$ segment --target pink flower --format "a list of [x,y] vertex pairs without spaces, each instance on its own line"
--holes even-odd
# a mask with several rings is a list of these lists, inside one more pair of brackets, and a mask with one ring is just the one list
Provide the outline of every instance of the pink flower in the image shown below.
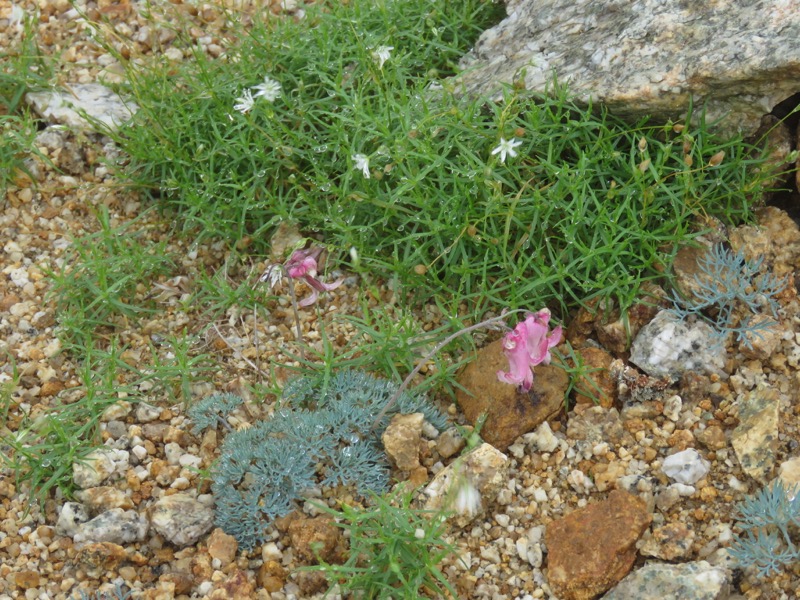
[[545,308],[536,313],[529,313],[523,321],[517,324],[514,330],[510,331],[503,340],[504,353],[509,361],[510,368],[508,372],[498,371],[497,376],[499,380],[506,383],[519,385],[524,391],[529,391],[533,383],[533,376],[532,367],[539,364],[550,364],[551,358],[550,349],[559,343],[562,337],[562,329],[559,325],[548,335],[550,311]]
[[317,260],[322,252],[323,247],[311,247],[306,249],[302,249],[294,251],[284,265],[287,275],[292,279],[301,279],[312,288],[312,295],[297,304],[303,308],[310,305],[318,300],[318,293],[322,291],[330,291],[340,286],[345,278],[341,278],[334,283],[328,284],[322,283],[317,277]]

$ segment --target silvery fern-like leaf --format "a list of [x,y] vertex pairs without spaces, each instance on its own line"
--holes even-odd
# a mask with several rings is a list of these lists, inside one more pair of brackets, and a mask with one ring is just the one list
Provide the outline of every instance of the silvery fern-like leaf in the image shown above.
[[198,434],[208,427],[215,426],[237,408],[243,404],[244,400],[238,395],[227,393],[215,393],[203,399],[188,409],[187,414],[193,425],[192,428],[193,433]]
[[773,484],[746,498],[738,507],[739,526],[746,534],[736,539],[728,552],[744,567],[753,567],[763,576],[779,571],[783,566],[800,559],[800,551],[791,538],[789,524],[800,525],[800,492],[797,488],[787,489],[779,478]]
[[[396,391],[396,384],[356,371],[336,372],[325,384],[321,378],[303,378],[288,383],[281,399],[281,407],[270,418],[247,429],[230,433],[222,444],[220,456],[212,469],[212,491],[215,497],[217,525],[236,538],[242,548],[250,549],[266,540],[267,529],[271,521],[290,512],[302,498],[305,492],[320,483],[328,486],[353,485],[359,494],[380,493],[389,488],[389,469],[379,437],[388,422],[388,416],[374,432],[371,427],[377,415]],[[446,425],[446,418],[423,399],[404,393],[390,414],[422,412],[430,423],[442,430]]]
[[[752,347],[750,336],[755,336],[763,339],[763,332],[777,323],[773,320],[754,320],[748,317],[736,324],[737,307],[744,306],[753,314],[760,314],[766,310],[774,317],[778,316],[779,305],[775,297],[787,286],[788,278],[778,278],[770,273],[761,273],[763,257],[752,261],[746,260],[742,251],[734,253],[721,244],[714,244],[698,262],[700,273],[693,275],[691,285],[693,292],[691,298],[684,298],[673,289],[672,296],[672,312],[681,319],[699,318],[710,324],[716,333],[716,342],[722,346],[730,334],[734,336],[748,348]],[[715,312],[714,317],[707,314],[710,310]]]

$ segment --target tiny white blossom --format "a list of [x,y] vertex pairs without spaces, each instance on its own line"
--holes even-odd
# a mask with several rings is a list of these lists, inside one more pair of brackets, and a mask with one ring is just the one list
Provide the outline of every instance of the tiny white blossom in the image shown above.
[[390,58],[390,54],[394,47],[382,45],[374,49],[372,53],[373,58],[379,63],[379,69],[381,69],[386,61]]
[[264,82],[251,88],[256,91],[254,98],[264,97],[267,101],[272,102],[281,96],[281,87],[280,83],[272,79],[268,76],[265,76]]
[[236,99],[237,104],[234,105],[234,109],[244,114],[248,112],[253,108],[255,100],[252,95],[251,91],[246,89],[243,92],[242,96]]
[[358,267],[360,263],[360,258],[357,250],[354,246],[349,249],[349,252],[353,266]]
[[366,179],[370,179],[369,163],[369,159],[366,155],[360,154],[356,154],[351,157],[355,164],[354,168],[362,171],[363,175]]
[[481,507],[481,497],[479,492],[472,484],[469,480],[465,479],[460,485],[454,503],[454,508],[459,514],[471,517],[475,516],[479,511]]
[[282,265],[271,265],[262,275],[259,280],[263,282],[269,281],[269,286],[272,290],[282,281],[284,273]]
[[500,154],[500,162],[504,164],[507,154],[514,158],[519,154],[513,149],[522,144],[522,141],[514,138],[507,140],[501,137],[498,146],[493,149],[491,153],[493,155]]
[[424,539],[425,537],[425,531],[421,528],[416,528],[414,534],[416,539]]

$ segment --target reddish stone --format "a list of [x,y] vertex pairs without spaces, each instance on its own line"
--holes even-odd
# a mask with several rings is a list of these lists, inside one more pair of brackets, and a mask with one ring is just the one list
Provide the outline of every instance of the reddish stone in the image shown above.
[[280,591],[284,587],[288,573],[286,569],[278,562],[273,560],[266,560],[257,571],[256,578],[258,586],[263,588],[267,591],[271,593]]
[[78,549],[74,562],[88,573],[99,573],[116,569],[122,561],[126,559],[127,554],[124,548],[117,544],[109,542],[94,542],[85,544]]
[[253,582],[251,582],[246,573],[237,569],[234,573],[223,582],[221,586],[213,590],[209,596],[211,600],[250,600],[255,597],[255,591]]
[[620,490],[610,492],[607,499],[577,510],[547,526],[545,537],[548,553],[548,581],[555,594],[563,600],[591,600],[613,587],[631,570],[637,554],[635,543],[647,528],[652,519],[644,501],[633,495]]
[[20,571],[14,575],[14,580],[17,587],[21,589],[31,589],[39,586],[40,579],[39,574],[35,571],[27,570],[25,571]]
[[569,381],[563,369],[554,365],[539,365],[534,368],[534,382],[530,392],[521,392],[517,386],[498,381],[497,371],[508,371],[509,365],[503,351],[502,340],[498,340],[478,351],[477,355],[458,376],[458,382],[461,387],[456,394],[456,400],[470,423],[474,424],[483,413],[488,414],[480,436],[500,451],[505,451],[516,438],[533,430],[546,420],[563,410],[564,400]]
[[238,548],[238,544],[235,538],[227,534],[221,528],[215,528],[210,535],[207,541],[209,555],[213,558],[219,560],[223,568],[234,561]]
[[300,517],[292,521],[288,528],[291,544],[298,559],[306,564],[317,564],[319,558],[329,563],[340,563],[344,561],[346,553],[342,529],[336,526],[330,517],[322,516],[313,518]]

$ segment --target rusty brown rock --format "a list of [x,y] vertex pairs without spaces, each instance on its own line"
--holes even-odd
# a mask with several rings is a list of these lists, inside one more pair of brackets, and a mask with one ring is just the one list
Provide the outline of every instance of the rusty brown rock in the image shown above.
[[545,537],[548,552],[548,580],[555,594],[563,600],[591,600],[614,586],[631,570],[637,554],[635,544],[649,525],[652,519],[644,501],[633,495],[619,489],[610,493],[607,499],[577,510],[547,526]]
[[115,569],[126,559],[127,554],[124,548],[117,544],[109,542],[95,542],[85,544],[78,549],[75,558],[75,564],[84,570],[91,576],[98,576],[104,572]]
[[387,454],[394,465],[403,472],[411,472],[420,466],[420,448],[421,434],[425,416],[421,412],[406,415],[400,414],[393,416],[381,438]]
[[701,269],[700,265],[703,259],[708,255],[710,248],[707,246],[695,246],[685,245],[678,250],[675,256],[672,267],[675,275],[675,285],[681,296],[689,300],[697,299],[701,283],[712,284],[715,282],[709,281],[708,277]]
[[288,573],[286,569],[278,562],[274,560],[268,560],[263,562],[256,574],[256,579],[258,586],[263,588],[267,591],[271,593],[280,591],[285,584]]
[[7,293],[0,296],[0,312],[8,312],[11,307],[20,302],[21,302],[21,298],[17,295],[13,293]]
[[209,596],[210,600],[249,600],[255,597],[254,583],[248,577],[247,573],[241,570],[237,569],[218,587],[213,590]]
[[721,426],[717,425],[711,425],[700,431],[695,432],[695,438],[708,449],[713,450],[719,450],[724,448],[727,446],[727,442],[725,432]]
[[300,590],[301,597],[305,598],[309,598],[323,592],[329,587],[328,580],[325,573],[316,571],[310,572],[301,572],[296,575],[296,582]]
[[319,558],[329,563],[340,563],[344,561],[346,553],[345,544],[341,529],[335,525],[330,517],[322,516],[312,518],[300,517],[292,521],[288,527],[288,531],[295,554],[299,560],[306,564],[317,564]]
[[238,546],[236,539],[232,536],[227,534],[220,528],[215,528],[209,536],[207,543],[209,555],[214,559],[219,559],[222,568],[232,563],[235,559]]
[[581,306],[576,314],[572,319],[566,329],[565,336],[566,340],[574,347],[583,346],[586,341],[593,335],[594,329],[594,325],[597,315],[596,302],[590,302],[589,307]]
[[603,349],[592,347],[583,347],[576,350],[586,370],[584,374],[577,382],[575,399],[578,404],[592,404],[596,403],[605,408],[613,407],[617,394],[617,387],[609,372],[609,368],[613,360],[612,356]]
[[695,533],[683,523],[671,523],[654,530],[651,535],[641,547],[641,553],[646,556],[653,556],[660,559],[670,561],[690,558],[693,543],[695,539]]
[[167,583],[173,586],[174,592],[177,595],[189,594],[196,583],[194,577],[189,573],[175,571],[173,572],[165,573],[159,576],[159,583]]
[[40,577],[36,571],[29,570],[17,572],[14,576],[14,582],[19,589],[29,589],[39,587]]
[[56,395],[65,389],[64,383],[58,380],[52,380],[43,383],[41,387],[40,396],[45,397],[51,397]]
[[532,390],[527,393],[519,391],[516,386],[498,381],[497,374],[498,370],[508,371],[508,362],[503,353],[502,340],[498,340],[478,351],[477,355],[458,376],[458,383],[463,389],[457,391],[456,400],[470,423],[474,425],[483,412],[488,415],[481,433],[482,438],[503,452],[518,437],[529,432],[562,409],[568,384],[568,377],[562,368],[552,365],[539,365],[534,368],[534,380]]

